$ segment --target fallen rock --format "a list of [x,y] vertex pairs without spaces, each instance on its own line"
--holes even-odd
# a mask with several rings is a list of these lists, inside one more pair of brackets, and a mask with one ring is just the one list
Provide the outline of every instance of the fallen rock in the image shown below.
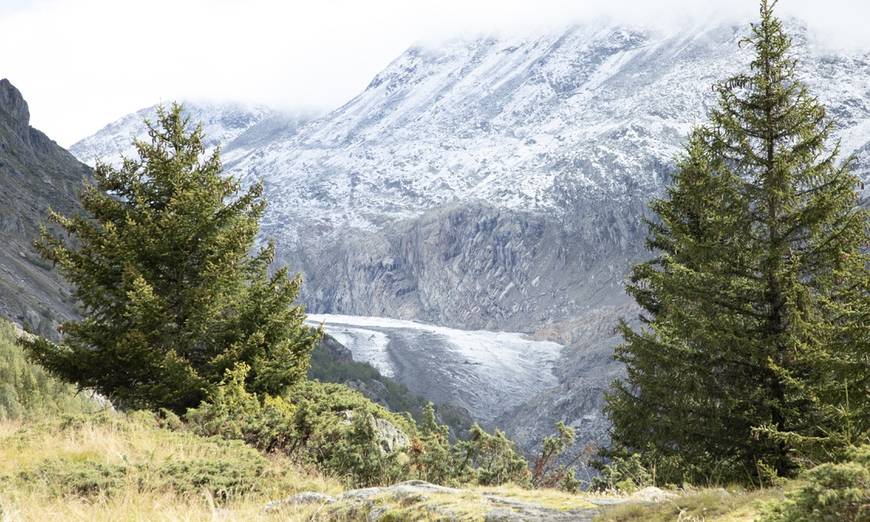
[[635,501],[646,502],[660,502],[674,498],[678,496],[676,493],[666,491],[654,486],[650,486],[642,489],[632,494],[631,499]]
[[273,512],[281,509],[287,506],[296,505],[325,504],[331,504],[337,501],[335,498],[329,495],[317,492],[303,492],[291,496],[285,499],[274,501],[267,503],[264,509],[267,512]]

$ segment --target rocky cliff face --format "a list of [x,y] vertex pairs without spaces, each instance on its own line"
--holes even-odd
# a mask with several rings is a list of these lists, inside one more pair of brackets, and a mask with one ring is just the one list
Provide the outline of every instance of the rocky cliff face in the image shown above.
[[80,210],[76,197],[85,180],[90,176],[90,169],[39,131],[30,127],[28,106],[21,94],[7,79],[0,82],[0,244],[0,314],[26,326],[43,335],[57,336],[56,327],[59,322],[72,316],[73,308],[68,289],[50,265],[41,260],[32,247],[32,241],[37,237],[39,225],[46,222],[49,207],[68,216]]

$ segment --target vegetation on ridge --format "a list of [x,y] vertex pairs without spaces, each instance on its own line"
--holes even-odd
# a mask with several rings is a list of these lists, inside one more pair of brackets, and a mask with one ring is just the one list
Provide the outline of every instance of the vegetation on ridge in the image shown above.
[[0,320],[0,421],[9,421],[35,419],[61,414],[94,411],[97,406],[87,394],[78,394],[75,386],[60,382],[41,367],[27,360],[24,350],[17,343],[17,333],[9,322]]

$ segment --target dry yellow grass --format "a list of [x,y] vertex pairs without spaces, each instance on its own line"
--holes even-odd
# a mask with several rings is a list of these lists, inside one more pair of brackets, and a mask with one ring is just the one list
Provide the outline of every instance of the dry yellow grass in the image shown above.
[[141,474],[124,482],[119,490],[110,495],[100,494],[89,496],[62,494],[49,483],[21,479],[21,473],[52,461],[139,465],[233,457],[238,448],[185,433],[173,432],[114,413],[111,417],[67,424],[58,420],[35,423],[0,423],[0,522],[85,521],[221,521],[274,520],[300,521],[319,520],[317,507],[292,507],[275,514],[266,514],[263,508],[268,501],[279,499],[300,491],[315,490],[334,494],[342,490],[339,483],[283,457],[268,457],[268,470],[273,480],[255,492],[237,495],[225,500],[217,500],[207,491],[181,493],[161,483],[157,475]]
[[677,520],[684,522],[751,522],[757,519],[764,504],[773,500],[782,498],[783,492],[781,488],[750,491],[736,490],[729,492],[722,489],[695,489],[681,492],[677,497],[653,504],[641,503],[628,503],[605,509],[594,521],[599,522],[667,522]]
[[76,497],[48,498],[38,495],[14,495],[5,499],[2,516],[3,522],[84,521],[103,522],[132,521],[200,522],[213,521],[256,521],[261,520],[298,522],[319,520],[317,507],[298,506],[286,509],[274,515],[265,513],[263,509],[265,499],[254,497],[219,505],[207,496],[180,496],[167,493],[128,491],[108,498],[99,498],[91,500]]
[[[344,488],[339,482],[282,456],[267,456],[263,475],[257,475],[256,488],[238,490],[218,498],[207,488],[187,487],[182,481],[197,477],[183,474],[181,487],[164,473],[168,465],[181,462],[238,462],[243,466],[253,459],[262,464],[262,456],[240,443],[230,443],[157,427],[153,416],[142,414],[102,414],[67,420],[54,419],[37,422],[0,422],[0,522],[87,521],[289,521],[293,522],[358,519],[361,514],[351,501],[328,506],[284,506],[276,512],[266,513],[264,507],[269,501],[279,500],[302,491],[316,491],[338,496]],[[430,520],[437,513],[451,513],[461,520],[483,520],[487,511],[499,506],[501,497],[559,512],[594,509],[593,501],[609,495],[571,494],[553,490],[530,490],[508,485],[497,487],[470,487],[457,493],[433,493],[414,501],[385,494],[372,499],[397,520]],[[632,503],[605,509],[596,520],[616,522],[683,520],[687,521],[748,522],[756,517],[759,504],[782,495],[780,490],[726,493],[721,490],[695,490],[658,504]],[[62,482],[68,470],[127,469],[109,491],[97,487],[94,494],[71,494]],[[61,475],[40,475],[50,463],[60,463]]]

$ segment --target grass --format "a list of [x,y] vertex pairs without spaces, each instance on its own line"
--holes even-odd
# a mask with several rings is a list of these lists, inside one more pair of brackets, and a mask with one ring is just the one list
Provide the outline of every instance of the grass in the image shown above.
[[604,509],[600,515],[595,518],[595,522],[669,522],[673,521],[690,522],[751,522],[756,520],[764,503],[777,499],[782,499],[783,493],[781,488],[750,491],[736,490],[730,492],[724,489],[710,489],[690,490],[672,499],[657,503],[628,503]]
[[80,498],[45,499],[39,496],[15,496],[7,500],[10,506],[4,508],[0,515],[4,521],[44,521],[53,520],[107,522],[126,521],[186,521],[195,522],[267,520],[306,521],[318,520],[317,509],[312,507],[299,507],[291,512],[285,512],[275,517],[264,514],[262,503],[253,498],[243,499],[220,505],[207,496],[188,495],[182,496],[169,493],[128,491],[110,498],[100,498],[92,500]]
[[[345,501],[333,506],[284,506],[271,514],[264,511],[265,504],[306,490],[339,495],[344,487],[338,482],[285,456],[262,454],[240,442],[201,437],[186,431],[175,431],[160,426],[160,422],[153,414],[104,412],[32,421],[0,421],[0,522],[59,520],[78,521],[140,520],[144,521],[365,520],[369,506]],[[461,520],[483,520],[486,512],[499,505],[490,497],[503,497],[561,510],[592,507],[580,496],[553,491],[530,491],[514,486],[468,488],[457,494],[432,493],[424,496],[398,497],[385,492],[372,500],[383,509],[385,520],[438,520],[449,514]]]
[[58,520],[82,521],[151,520],[211,521],[218,520],[318,520],[317,508],[304,506],[282,511],[280,516],[268,516],[262,509],[268,501],[283,498],[296,492],[312,490],[335,494],[341,490],[339,483],[283,457],[264,456],[243,445],[160,428],[153,417],[105,413],[32,423],[0,422],[0,520],[4,522]]
[[[561,512],[595,508],[591,501],[606,497],[594,494],[570,494],[554,490],[529,490],[513,485],[494,487],[469,487],[456,493],[437,492],[403,496],[384,491],[367,502],[342,501],[334,505],[283,506],[270,514],[263,509],[269,501],[282,499],[301,491],[315,491],[337,496],[344,490],[340,483],[285,456],[264,455],[239,442],[202,437],[161,427],[158,418],[148,413],[125,414],[106,412],[36,421],[0,421],[0,522],[58,520],[81,521],[327,521],[365,520],[374,504],[386,520],[484,520],[488,511],[511,506],[509,501],[526,503]],[[676,498],[656,504],[632,502],[603,509],[596,522],[660,522],[678,520],[685,522],[741,522],[754,520],[762,503],[782,497],[782,489],[753,491],[700,489],[683,492]]]

